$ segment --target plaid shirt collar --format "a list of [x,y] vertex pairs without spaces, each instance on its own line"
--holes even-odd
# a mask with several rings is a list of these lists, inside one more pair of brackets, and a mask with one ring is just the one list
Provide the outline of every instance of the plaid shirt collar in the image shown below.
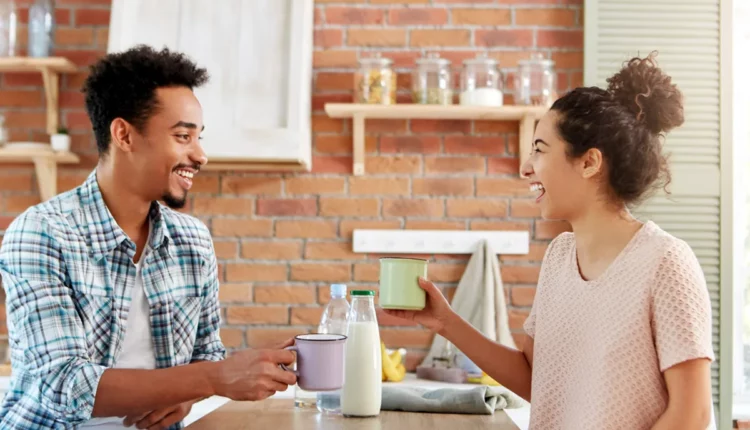
[[[124,244],[124,248],[130,259],[134,258],[136,247],[133,241],[129,239],[112,215],[105,202],[96,177],[96,169],[88,177],[81,188],[81,200],[88,226],[89,233],[88,238],[92,256],[98,260],[109,254],[116,248]],[[150,204],[149,217],[152,227],[152,232],[150,246],[155,251],[164,245],[169,252],[168,244],[172,239],[165,224],[161,205],[155,201]]]

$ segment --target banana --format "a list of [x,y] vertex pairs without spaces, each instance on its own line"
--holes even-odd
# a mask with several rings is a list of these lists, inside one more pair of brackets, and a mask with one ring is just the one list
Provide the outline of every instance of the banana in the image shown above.
[[403,379],[405,375],[400,372],[397,368],[397,364],[394,363],[388,353],[383,342],[381,342],[382,369],[388,380],[393,382],[397,382]]
[[406,370],[403,364],[399,363],[396,367],[396,371],[397,373],[395,377],[391,377],[390,376],[389,381],[394,382],[398,382],[404,379],[406,374]]
[[[387,381],[387,376],[385,372],[385,368],[386,364],[385,357],[381,357],[381,363],[382,361],[381,368],[381,373],[382,373],[381,377],[381,381]],[[385,344],[381,341],[381,355],[383,355],[383,352],[385,348]]]
[[500,384],[487,374],[483,372],[480,381],[480,383],[484,385],[495,386],[501,386],[501,384]]
[[402,380],[405,377],[406,371],[405,367],[403,363],[400,363],[397,365],[397,369],[402,376],[401,377]]
[[396,365],[402,362],[402,356],[400,350],[396,350],[389,354],[391,361]]

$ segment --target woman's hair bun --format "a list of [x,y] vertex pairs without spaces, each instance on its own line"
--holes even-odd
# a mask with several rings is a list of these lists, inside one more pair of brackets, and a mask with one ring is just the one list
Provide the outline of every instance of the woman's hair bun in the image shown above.
[[654,58],[657,53],[653,52],[645,58],[635,57],[628,61],[618,73],[607,79],[608,85],[608,91],[616,101],[629,109],[635,116],[637,121],[643,124],[653,134],[665,133],[676,127],[680,126],[684,121],[683,97],[676,85],[671,82],[671,77],[666,74],[658,67]]

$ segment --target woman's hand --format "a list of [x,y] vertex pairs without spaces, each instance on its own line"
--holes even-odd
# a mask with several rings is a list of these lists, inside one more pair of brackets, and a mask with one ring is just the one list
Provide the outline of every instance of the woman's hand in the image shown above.
[[445,328],[455,315],[447,300],[433,283],[420,277],[418,281],[419,286],[426,292],[427,296],[426,304],[424,309],[419,311],[397,310],[384,309],[384,312],[395,317],[415,322],[441,335]]

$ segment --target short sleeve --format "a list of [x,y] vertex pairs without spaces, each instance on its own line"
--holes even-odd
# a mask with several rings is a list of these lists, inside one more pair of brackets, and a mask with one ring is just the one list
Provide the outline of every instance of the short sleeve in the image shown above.
[[536,316],[537,300],[533,300],[532,307],[529,315],[525,321],[523,325],[524,330],[529,337],[534,338],[535,336],[536,320]]
[[652,329],[657,350],[661,372],[677,364],[691,359],[704,358],[714,361],[714,353],[712,347],[712,327],[711,304],[705,278],[696,256],[687,244],[680,241],[669,247],[657,270],[652,295]]

